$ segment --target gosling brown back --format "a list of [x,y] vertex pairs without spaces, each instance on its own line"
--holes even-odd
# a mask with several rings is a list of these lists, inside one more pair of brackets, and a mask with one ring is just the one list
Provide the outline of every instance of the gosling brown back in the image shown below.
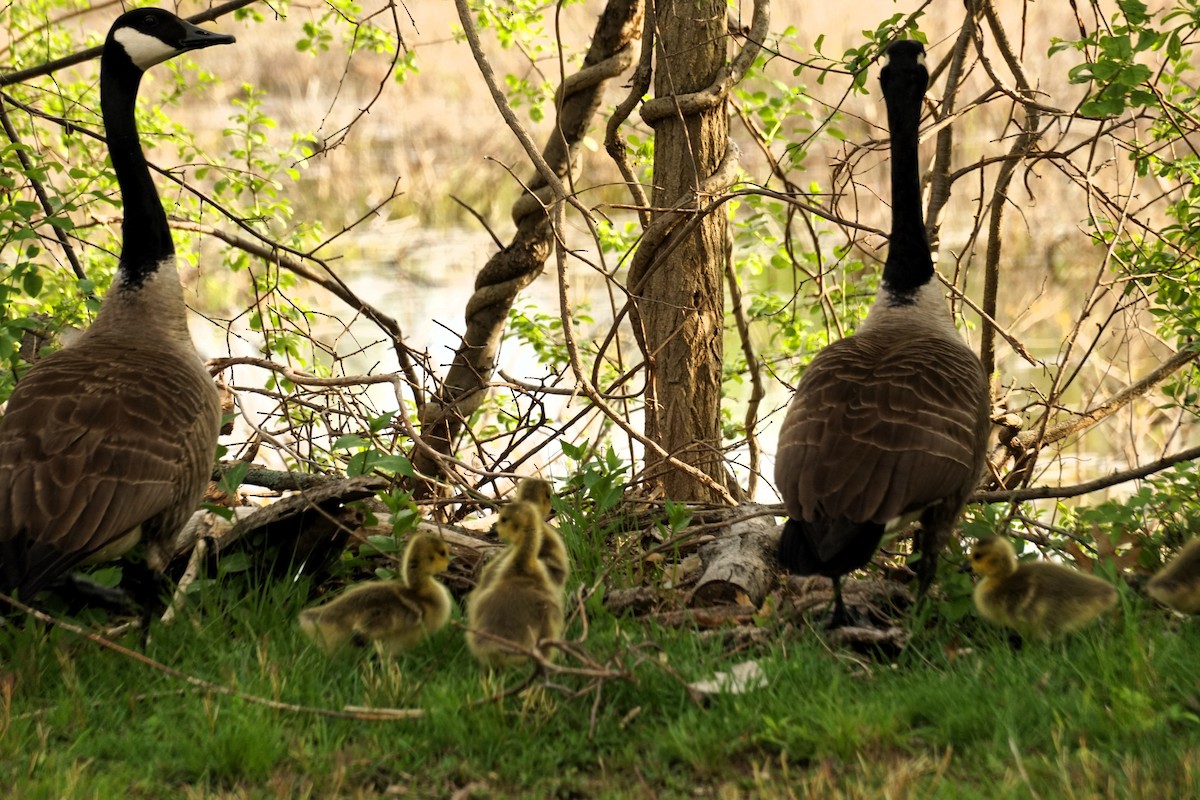
[[1181,613],[1194,615],[1200,613],[1200,538],[1195,538],[1183,547],[1181,551],[1152,578],[1147,585],[1147,592],[1151,597]]

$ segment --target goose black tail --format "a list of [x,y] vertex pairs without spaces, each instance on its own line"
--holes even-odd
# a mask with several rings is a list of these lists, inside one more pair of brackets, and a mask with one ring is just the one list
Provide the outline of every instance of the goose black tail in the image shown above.
[[780,565],[794,574],[801,575],[818,574],[821,570],[821,562],[810,541],[812,524],[789,518],[785,523],[781,536],[778,552]]
[[[778,552],[779,564],[794,574],[801,575],[817,574],[832,577],[840,576],[866,565],[874,554],[884,533],[884,526],[878,523],[831,520],[808,522],[789,518],[783,527]],[[828,553],[827,557],[822,557],[821,553]]]

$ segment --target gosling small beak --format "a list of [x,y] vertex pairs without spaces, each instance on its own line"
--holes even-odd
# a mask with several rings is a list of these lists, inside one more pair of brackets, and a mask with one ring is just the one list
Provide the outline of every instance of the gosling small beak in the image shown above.
[[965,560],[960,566],[958,571],[961,573],[971,573],[972,571],[971,564],[969,560]]

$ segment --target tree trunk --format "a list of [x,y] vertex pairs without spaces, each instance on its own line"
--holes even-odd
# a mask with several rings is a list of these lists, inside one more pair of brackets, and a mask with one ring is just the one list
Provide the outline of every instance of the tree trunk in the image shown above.
[[[719,416],[723,346],[723,271],[728,257],[726,216],[721,209],[699,220],[691,212],[656,249],[643,274],[630,274],[631,290],[638,299],[633,321],[648,364],[645,435],[678,459],[699,469],[723,486],[728,483],[721,448]],[[683,208],[693,212],[711,200],[700,188],[725,158],[728,140],[727,104],[723,98],[717,104],[695,110],[682,100],[674,112],[656,119],[653,204],[657,218],[686,198]],[[727,62],[726,4],[721,0],[660,0],[657,4],[655,95],[658,101],[702,90],[712,83]],[[645,458],[645,477],[675,501],[720,502],[719,494],[650,453]]]
[[[411,463],[420,474],[442,478],[446,474],[441,456],[449,455],[466,422],[485,400],[495,367],[495,356],[515,297],[542,272],[543,267],[553,248],[554,232],[542,204],[551,200],[546,179],[536,173],[527,181],[527,192],[514,204],[513,217],[518,229],[511,243],[491,258],[476,278],[475,290],[467,304],[465,333],[443,384],[421,411],[422,435],[429,447],[414,449]],[[561,95],[556,128],[543,150],[544,159],[561,179],[579,168],[578,152],[610,80],[628,68],[637,59],[643,9],[641,0],[609,0],[602,14],[580,72],[560,88]],[[413,494],[425,498],[437,491],[433,483],[419,483]]]

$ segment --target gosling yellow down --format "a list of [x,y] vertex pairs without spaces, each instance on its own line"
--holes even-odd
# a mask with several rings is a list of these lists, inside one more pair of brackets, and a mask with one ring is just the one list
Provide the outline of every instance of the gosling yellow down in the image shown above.
[[528,651],[539,651],[539,640],[560,638],[563,627],[563,609],[562,588],[551,580],[545,565],[537,558],[544,538],[540,507],[527,501],[514,501],[501,509],[496,529],[508,546],[486,578],[470,595],[467,602],[467,645],[473,656],[483,665],[493,667],[516,665],[528,661]]
[[1200,614],[1200,538],[1194,538],[1148,582],[1147,591],[1151,597],[1179,612],[1186,614]]
[[410,649],[446,624],[451,612],[451,598],[448,589],[433,577],[449,568],[449,553],[445,541],[428,534],[416,534],[409,541],[403,557],[404,584],[398,581],[373,581],[355,586],[328,603],[305,610],[298,616],[301,629],[318,646],[331,653],[349,645],[361,647],[376,644],[385,655],[394,656]]
[[[542,542],[538,552],[538,558],[545,568],[551,583],[560,589],[564,588],[570,573],[569,557],[563,540],[557,528],[543,521],[551,509],[552,490],[549,482],[535,478],[526,478],[517,485],[516,500],[530,503],[541,511],[541,521]],[[511,551],[507,550],[485,564],[480,573],[477,583],[480,588],[484,588],[492,579],[501,562]]]
[[969,564],[973,572],[981,578],[974,591],[974,603],[980,615],[990,621],[1017,631],[1022,637],[1049,640],[1071,633],[1088,624],[1117,603],[1117,591],[1105,581],[1062,565],[1048,562],[1018,562],[1012,544],[1004,538],[988,537],[978,541],[970,555]]

